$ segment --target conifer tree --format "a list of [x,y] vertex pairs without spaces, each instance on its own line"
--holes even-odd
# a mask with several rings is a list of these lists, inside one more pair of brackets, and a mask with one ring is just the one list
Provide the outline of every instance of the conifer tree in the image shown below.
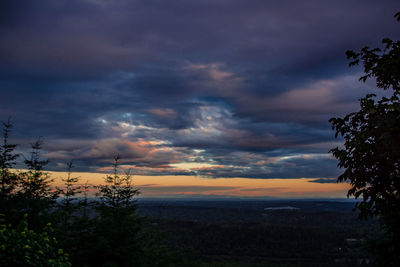
[[19,178],[17,174],[10,170],[16,165],[16,159],[20,156],[14,153],[14,151],[17,146],[16,144],[9,144],[9,137],[10,131],[12,127],[12,124],[10,120],[6,122],[2,122],[3,128],[3,142],[0,146],[0,198],[3,202],[11,198],[19,182]]
[[59,196],[61,197],[60,203],[60,207],[62,212],[63,222],[64,226],[67,226],[69,222],[68,222],[73,214],[78,208],[78,202],[77,204],[78,199],[77,194],[81,193],[80,188],[77,184],[79,180],[79,177],[72,177],[73,160],[67,163],[67,178],[60,178],[63,183],[63,187],[58,189]]
[[22,212],[28,214],[28,223],[33,227],[40,227],[42,223],[48,223],[41,220],[50,212],[55,203],[58,193],[55,189],[50,186],[53,180],[50,176],[50,174],[44,171],[44,167],[50,162],[41,158],[42,141],[40,137],[38,140],[31,145],[32,149],[29,158],[25,158],[24,162],[28,170],[22,173],[21,174],[20,187],[18,193],[19,198],[22,205]]
[[140,265],[143,258],[142,223],[136,212],[136,197],[139,193],[138,189],[134,188],[131,175],[126,171],[123,176],[118,173],[119,165],[119,156],[114,158],[113,173],[105,177],[105,184],[98,187],[100,200],[100,205],[98,208],[100,215],[97,220],[97,224],[96,228],[98,240],[98,249],[102,251],[102,257],[101,261],[118,266],[136,266]]

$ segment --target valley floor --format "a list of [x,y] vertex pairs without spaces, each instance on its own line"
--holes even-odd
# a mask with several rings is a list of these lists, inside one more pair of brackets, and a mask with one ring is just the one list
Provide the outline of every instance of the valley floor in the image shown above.
[[182,256],[182,265],[199,266],[351,266],[357,265],[362,266],[369,261],[369,256],[365,249],[368,244],[368,240],[377,232],[378,226],[374,221],[360,221],[352,210],[355,202],[343,201],[323,201],[280,200],[272,201],[250,200],[150,200],[140,199],[139,204],[139,212],[149,218],[150,224],[157,224],[168,240],[167,245]]

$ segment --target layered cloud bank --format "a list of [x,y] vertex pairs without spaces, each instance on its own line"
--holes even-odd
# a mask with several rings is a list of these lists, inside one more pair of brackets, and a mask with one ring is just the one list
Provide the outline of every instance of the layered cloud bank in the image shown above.
[[397,39],[399,32],[393,17],[399,1],[264,1],[260,0],[160,1],[108,1],[104,0],[68,1],[5,1],[0,3],[0,118],[4,120],[11,115],[15,125],[14,134],[22,152],[28,148],[27,144],[38,136],[45,136],[44,153],[50,160],[52,170],[64,170],[67,161],[74,158],[79,171],[105,171],[116,153],[122,155],[124,168],[132,168],[133,174],[150,175],[197,175],[209,177],[282,178],[332,178],[338,174],[335,160],[326,152],[338,144],[334,138],[327,119],[357,110],[357,98],[373,90],[372,84],[361,84],[358,80],[360,69],[349,70],[344,54],[347,49],[359,49],[365,45],[378,46],[382,37]]

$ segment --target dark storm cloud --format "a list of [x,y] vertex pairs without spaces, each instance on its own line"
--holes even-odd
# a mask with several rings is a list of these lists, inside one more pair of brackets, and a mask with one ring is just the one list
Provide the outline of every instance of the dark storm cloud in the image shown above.
[[335,178],[318,178],[320,179],[311,180],[308,182],[321,183],[338,183],[337,179]]
[[[135,172],[153,175],[198,175],[214,177],[290,178],[303,177],[333,177],[337,175],[336,162],[325,154],[335,144],[327,120],[333,116],[340,116],[357,109],[357,99],[365,93],[365,88],[372,90],[373,85],[358,83],[359,69],[349,70],[344,55],[346,49],[360,49],[363,45],[377,46],[382,37],[398,38],[398,26],[392,18],[398,7],[397,1],[320,1],[315,0],[301,1],[222,0],[210,1],[179,0],[167,1],[46,0],[38,2],[15,0],[0,2],[0,119],[12,116],[15,123],[15,137],[24,144],[39,135],[46,137],[45,153],[52,161],[51,168],[56,169],[70,158],[76,158],[82,170],[100,170],[108,166],[108,159],[119,153],[124,157],[126,166],[136,166]],[[185,163],[205,163],[203,168],[177,167],[173,164]]]
[[[256,72],[255,79],[276,83],[282,85],[282,79],[276,79],[276,73],[283,78],[302,71],[299,80],[305,74],[309,75],[321,66],[340,65],[334,59],[338,56],[343,57],[343,50],[367,43],[374,43],[384,35],[390,35],[395,27],[391,17],[397,1],[308,1],[300,3],[289,1],[184,1],[171,1],[164,3],[157,1],[120,1],[116,3],[109,1],[43,1],[39,4],[26,1],[5,1],[2,9],[8,19],[3,25],[2,59],[11,64],[19,71],[23,69],[32,74],[42,74],[47,77],[63,72],[68,77],[70,72],[75,77],[119,69],[141,68],[147,64],[175,64],[183,59],[198,62],[224,62],[247,73]],[[258,66],[249,69],[248,65]],[[11,7],[6,4],[12,2]]]

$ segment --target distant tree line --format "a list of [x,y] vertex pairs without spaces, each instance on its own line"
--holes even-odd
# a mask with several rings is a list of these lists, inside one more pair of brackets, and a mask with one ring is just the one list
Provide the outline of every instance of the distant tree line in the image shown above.
[[[53,178],[44,170],[49,161],[41,157],[42,142],[40,138],[32,144],[30,154],[24,158],[25,170],[15,170],[17,158],[23,157],[16,153],[17,144],[11,143],[9,137],[13,125],[9,120],[2,123],[2,142],[0,146],[0,266],[170,266],[172,261],[171,254],[166,247],[160,243],[155,230],[147,226],[144,219],[138,215],[136,197],[140,192],[132,185],[132,176],[127,172],[121,175],[119,171],[119,156],[115,157],[113,167],[113,173],[105,177],[104,185],[92,186],[87,184],[79,185],[79,178],[74,176],[72,172],[73,166],[72,160],[67,164],[66,177],[62,179],[63,186],[59,188],[52,186]],[[88,197],[89,190],[95,190],[97,198]]]

